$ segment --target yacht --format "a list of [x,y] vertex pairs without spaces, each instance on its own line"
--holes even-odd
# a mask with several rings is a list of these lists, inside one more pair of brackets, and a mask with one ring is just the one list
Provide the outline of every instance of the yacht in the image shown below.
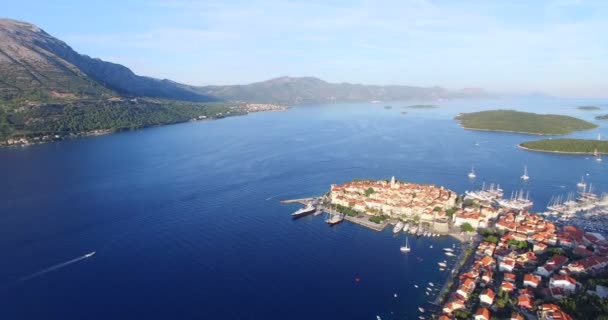
[[92,252],[87,254],[86,253],[85,258],[93,257],[91,256],[95,255],[96,251],[94,251]]
[[400,249],[401,252],[407,253],[411,251],[411,249],[409,245],[409,241],[407,237],[406,238],[406,243],[404,247],[403,245]]
[[292,217],[298,217],[306,215],[311,213],[315,211],[316,209],[313,204],[309,202],[306,206],[298,210],[291,214]]
[[393,233],[396,233],[394,234],[401,232],[403,230],[404,224],[402,221],[398,221],[393,229]]
[[584,180],[584,176],[582,176],[581,179],[581,181],[577,183],[577,187],[580,188],[584,189],[585,187],[586,189],[586,184]]
[[525,181],[529,180],[531,178],[528,176],[527,167],[528,166],[524,166],[524,172],[522,176],[521,177],[522,180]]
[[444,260],[443,262],[439,262],[438,265],[443,268],[446,268],[447,266],[447,264]]
[[476,177],[475,170],[474,172],[474,167],[472,167],[472,169],[470,173],[469,172],[468,176],[470,179],[475,179]]
[[445,254],[446,255],[451,257],[455,256],[455,254],[451,252],[446,251]]

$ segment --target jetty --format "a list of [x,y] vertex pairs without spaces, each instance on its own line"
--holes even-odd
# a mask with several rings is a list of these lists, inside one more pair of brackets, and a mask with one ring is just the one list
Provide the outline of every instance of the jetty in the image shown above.
[[315,197],[311,197],[311,198],[290,199],[282,200],[279,202],[283,204],[288,204],[299,203],[304,205],[312,201],[315,201],[319,199],[320,198]]

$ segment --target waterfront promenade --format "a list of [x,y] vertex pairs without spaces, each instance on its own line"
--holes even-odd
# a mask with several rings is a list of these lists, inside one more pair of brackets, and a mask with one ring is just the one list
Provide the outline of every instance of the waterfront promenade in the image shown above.
[[[473,242],[467,242],[466,245],[463,245],[462,250],[459,255],[453,267],[450,275],[445,282],[435,300],[432,304],[436,305],[439,309],[437,314],[441,314],[443,304],[444,304],[446,299],[452,294],[453,289],[456,288],[459,282],[459,276],[463,268],[471,264],[474,258],[474,248],[478,247],[481,240],[477,236]],[[466,253],[471,249],[470,254]]]

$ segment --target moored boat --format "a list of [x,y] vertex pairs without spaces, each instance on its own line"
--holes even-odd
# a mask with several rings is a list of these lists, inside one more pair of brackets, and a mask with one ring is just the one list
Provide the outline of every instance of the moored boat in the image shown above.
[[401,232],[403,230],[404,224],[402,221],[398,221],[393,229],[393,233],[396,233],[394,234]]
[[294,217],[294,218],[303,216],[311,213],[315,211],[316,210],[315,206],[311,203],[309,201],[306,206],[292,213],[291,216]]

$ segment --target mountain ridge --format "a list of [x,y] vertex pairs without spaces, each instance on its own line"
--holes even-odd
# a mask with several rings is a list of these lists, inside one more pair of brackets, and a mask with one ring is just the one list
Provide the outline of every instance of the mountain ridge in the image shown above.
[[[9,75],[8,80],[0,83],[0,92],[8,91],[9,97],[16,95],[24,91],[39,90],[51,92],[55,90],[61,90],[76,94],[80,93],[84,96],[97,96],[116,93],[124,95],[149,97],[201,102],[217,100],[197,92],[192,87],[164,79],[163,80],[137,75],[128,68],[119,64],[108,62],[78,53],[64,42],[50,35],[40,28],[30,23],[9,19],[0,19],[0,75]],[[54,83],[58,78],[61,83]]]

